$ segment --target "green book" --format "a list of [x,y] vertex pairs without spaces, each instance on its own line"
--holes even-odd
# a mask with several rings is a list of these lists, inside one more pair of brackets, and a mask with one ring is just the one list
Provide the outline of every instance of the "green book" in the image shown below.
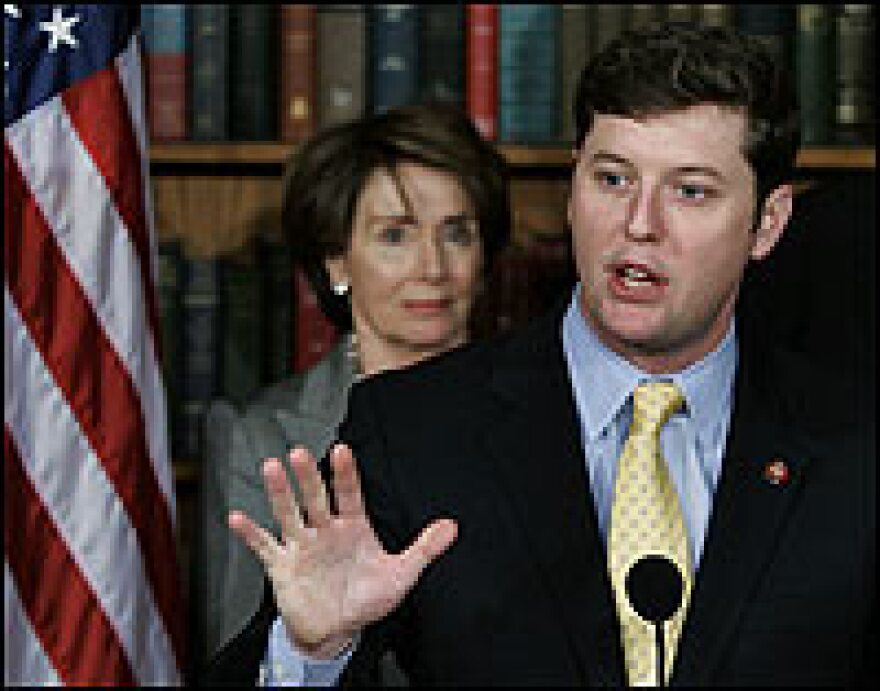
[[797,19],[795,39],[795,61],[802,143],[806,145],[831,144],[834,119],[834,84],[835,66],[834,43],[834,9],[831,5],[801,4],[797,8]]
[[277,136],[277,118],[276,67],[278,60],[276,7],[265,4],[229,5],[230,53],[230,129],[233,140],[275,140]]
[[875,124],[874,95],[875,72],[874,61],[875,24],[873,5],[840,5],[836,19],[836,105],[835,114],[836,142],[843,144],[873,144]]
[[158,243],[157,290],[161,335],[160,339],[162,350],[161,366],[166,395],[167,422],[172,459],[179,456],[180,404],[179,406],[182,345],[181,302],[182,276],[182,254],[181,245],[178,240],[168,240]]
[[568,143],[574,141],[576,130],[575,120],[573,112],[575,91],[582,71],[590,55],[588,6],[581,4],[563,4],[561,30],[562,39],[561,62],[562,66],[561,105],[561,140]]
[[265,312],[264,326],[265,364],[265,384],[274,383],[284,379],[292,374],[294,333],[293,304],[294,299],[293,282],[293,257],[288,243],[267,245],[267,250],[262,255],[264,280]]
[[224,396],[237,403],[245,402],[263,384],[263,301],[262,268],[259,261],[259,249],[255,244],[246,250],[224,258],[222,276],[223,306],[225,310],[223,329],[222,387]]

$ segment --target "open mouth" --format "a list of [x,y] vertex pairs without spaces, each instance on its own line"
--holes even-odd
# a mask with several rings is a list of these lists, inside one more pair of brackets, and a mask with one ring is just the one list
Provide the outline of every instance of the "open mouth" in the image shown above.
[[638,287],[659,285],[662,286],[668,285],[668,278],[654,271],[648,266],[641,264],[626,262],[611,265],[611,270],[614,277],[622,284],[629,287]]

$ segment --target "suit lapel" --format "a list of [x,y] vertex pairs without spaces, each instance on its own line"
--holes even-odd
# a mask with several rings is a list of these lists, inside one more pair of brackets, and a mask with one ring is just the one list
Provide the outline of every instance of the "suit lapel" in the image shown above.
[[[721,477],[714,501],[705,547],[694,589],[690,609],[680,643],[672,683],[683,685],[698,685],[712,682],[711,675],[721,661],[758,581],[764,572],[775,549],[784,523],[792,508],[806,469],[807,459],[802,446],[793,437],[791,426],[782,424],[779,407],[770,405],[766,392],[773,388],[773,379],[756,367],[757,360],[744,355],[736,385],[734,410]],[[786,481],[774,484],[767,475],[768,465],[781,460],[788,475]]]
[[498,411],[485,436],[486,455],[496,464],[498,477],[519,517],[542,578],[556,603],[556,615],[566,627],[573,655],[581,667],[583,682],[592,685],[622,685],[622,661],[618,640],[618,627],[584,459],[576,411],[561,345],[559,315],[554,319],[541,320],[533,327],[531,339],[517,341],[493,363],[492,384],[497,395]]

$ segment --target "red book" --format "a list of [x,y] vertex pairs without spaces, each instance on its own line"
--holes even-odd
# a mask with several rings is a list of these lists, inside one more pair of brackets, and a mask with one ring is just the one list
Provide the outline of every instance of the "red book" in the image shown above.
[[148,124],[150,136],[153,141],[181,141],[188,137],[188,42],[187,29],[188,17],[187,6],[182,4],[145,5],[142,11],[146,76],[146,98],[148,113]]
[[301,372],[310,368],[334,347],[338,336],[336,327],[322,311],[313,289],[301,269],[294,269],[295,315],[293,361],[293,372]]
[[466,8],[466,110],[476,126],[486,139],[495,140],[497,132],[497,56],[498,10],[496,5],[483,5],[469,4]]
[[286,4],[280,6],[280,53],[279,58],[280,98],[279,129],[281,140],[289,142],[302,142],[315,132],[316,84],[316,6],[312,4]]

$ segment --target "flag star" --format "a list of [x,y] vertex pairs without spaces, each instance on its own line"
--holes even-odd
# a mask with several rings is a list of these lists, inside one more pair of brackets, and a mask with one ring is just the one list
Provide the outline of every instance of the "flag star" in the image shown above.
[[48,22],[40,22],[40,30],[51,33],[51,39],[48,51],[52,53],[56,51],[60,42],[63,42],[74,48],[78,45],[76,39],[71,35],[71,30],[74,25],[79,22],[80,17],[75,15],[67,18],[62,17],[63,8],[56,6],[53,9],[52,21]]
[[4,13],[14,18],[20,18],[21,16],[20,11],[15,4],[4,4]]

